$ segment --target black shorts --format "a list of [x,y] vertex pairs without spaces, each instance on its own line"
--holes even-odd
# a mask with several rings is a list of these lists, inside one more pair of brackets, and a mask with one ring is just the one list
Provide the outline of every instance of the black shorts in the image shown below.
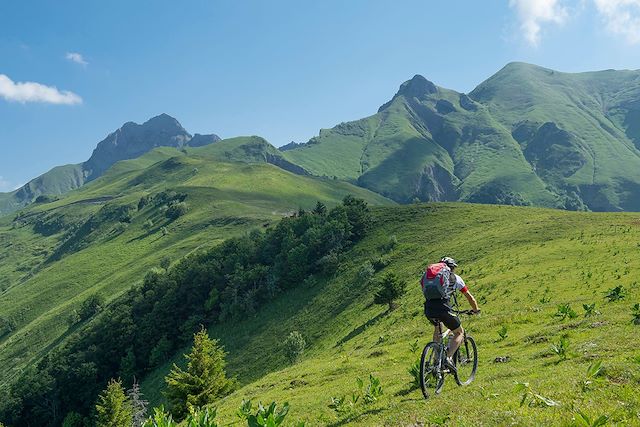
[[447,328],[453,331],[461,326],[461,322],[459,318],[449,310],[449,308],[445,306],[440,307],[428,306],[425,303],[425,315],[432,324],[436,326],[438,322],[442,322]]

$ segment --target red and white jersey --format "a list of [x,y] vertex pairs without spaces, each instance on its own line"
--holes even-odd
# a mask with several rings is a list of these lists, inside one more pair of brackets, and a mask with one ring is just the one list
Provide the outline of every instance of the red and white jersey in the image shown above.
[[468,292],[468,289],[463,279],[459,275],[452,273],[450,277],[450,281],[447,287],[447,296],[450,297],[455,291],[459,291],[462,293]]

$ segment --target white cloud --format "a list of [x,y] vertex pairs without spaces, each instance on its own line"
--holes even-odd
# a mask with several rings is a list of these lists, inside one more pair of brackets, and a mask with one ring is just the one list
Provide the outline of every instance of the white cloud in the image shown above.
[[631,44],[640,43],[640,0],[594,0],[596,8],[604,20],[607,28],[610,32],[623,36]]
[[65,56],[66,59],[73,62],[81,65],[87,67],[88,63],[83,57],[80,53],[74,52],[67,52]]
[[509,6],[516,10],[520,24],[520,29],[528,43],[533,46],[538,46],[540,39],[543,24],[562,24],[568,16],[567,9],[560,4],[562,0],[509,0]]
[[11,191],[14,189],[10,182],[5,179],[1,176],[0,177],[0,192],[6,192]]
[[34,82],[15,82],[5,75],[0,73],[0,97],[8,101],[18,102],[22,103],[33,102],[73,105],[82,103],[82,98],[78,95],[69,91],[59,91],[56,87],[48,86]]

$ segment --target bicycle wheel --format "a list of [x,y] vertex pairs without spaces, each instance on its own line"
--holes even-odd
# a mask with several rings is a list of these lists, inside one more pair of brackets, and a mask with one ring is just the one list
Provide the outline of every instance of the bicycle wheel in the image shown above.
[[429,398],[431,391],[438,393],[442,388],[444,380],[444,376],[440,368],[440,357],[441,345],[435,342],[430,342],[424,347],[421,358],[420,367],[420,383],[423,395],[425,399]]
[[471,336],[465,336],[465,340],[458,349],[455,354],[453,359],[456,366],[457,374],[455,378],[458,385],[463,386],[470,384],[474,380],[478,365],[477,348],[475,341]]

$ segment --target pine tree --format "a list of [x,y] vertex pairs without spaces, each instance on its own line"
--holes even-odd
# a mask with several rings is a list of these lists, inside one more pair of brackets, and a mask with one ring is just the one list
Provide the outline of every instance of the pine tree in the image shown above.
[[143,427],[147,418],[148,401],[144,400],[142,393],[140,389],[139,384],[134,377],[132,388],[128,390],[127,395],[131,403],[132,409],[132,427]]
[[225,368],[225,353],[222,347],[218,344],[218,340],[210,339],[205,329],[203,329],[194,335],[194,344],[189,355],[184,355],[188,362],[186,371],[174,364],[173,369],[165,379],[167,386],[165,394],[172,406],[172,411],[177,419],[183,419],[188,413],[188,407],[202,407],[229,393],[236,382],[226,377]]
[[131,403],[125,394],[121,381],[113,379],[109,381],[106,389],[99,395],[96,407],[96,427],[131,427],[133,417]]
[[319,201],[318,201],[313,211],[314,214],[322,216],[326,216],[327,210],[326,205]]
[[406,293],[406,288],[407,284],[406,281],[400,280],[394,273],[390,272],[383,277],[380,288],[374,296],[374,302],[377,304],[388,304],[390,312],[395,308],[395,301],[400,297]]

